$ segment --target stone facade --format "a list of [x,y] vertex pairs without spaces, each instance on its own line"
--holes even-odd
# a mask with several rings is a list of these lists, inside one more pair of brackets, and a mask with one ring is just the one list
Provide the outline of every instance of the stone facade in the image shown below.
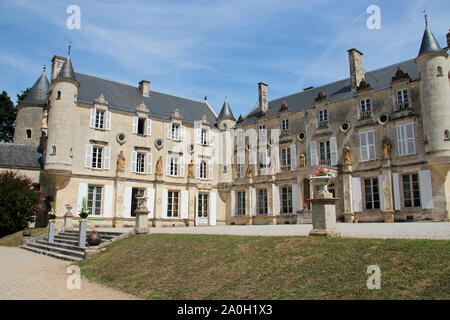
[[[42,193],[55,198],[58,218],[57,227],[62,225],[66,202],[74,206],[75,223],[83,198],[87,198],[90,211],[89,224],[102,226],[121,227],[134,225],[133,210],[136,206],[135,196],[141,192],[146,194],[150,226],[311,223],[311,202],[315,191],[308,178],[319,168],[331,168],[339,173],[330,189],[336,199],[336,219],[342,221],[410,221],[427,220],[440,221],[449,219],[450,193],[450,143],[448,137],[450,118],[449,54],[447,49],[423,52],[415,59],[364,74],[362,53],[355,49],[349,50],[350,78],[318,88],[312,88],[284,98],[268,101],[268,86],[263,83],[258,84],[260,105],[235,121],[227,100],[218,117],[206,102],[189,102],[180,98],[164,96],[165,101],[150,89],[150,82],[143,79],[136,88],[118,84],[114,91],[107,88],[110,84],[73,72],[70,58],[54,57],[48,104],[23,103],[19,109],[14,143],[42,146],[44,159],[39,180]],[[26,129],[32,129],[33,135],[28,140]],[[130,106],[130,96],[138,94]],[[183,107],[185,103],[193,104],[190,108]],[[196,112],[195,119],[191,117],[192,109]]]

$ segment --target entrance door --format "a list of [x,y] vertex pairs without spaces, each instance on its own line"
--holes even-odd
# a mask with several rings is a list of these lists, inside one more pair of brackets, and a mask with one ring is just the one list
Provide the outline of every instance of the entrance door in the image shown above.
[[208,194],[204,193],[199,193],[197,198],[196,209],[196,224],[197,226],[202,225],[208,225],[208,205],[209,207],[208,198]]

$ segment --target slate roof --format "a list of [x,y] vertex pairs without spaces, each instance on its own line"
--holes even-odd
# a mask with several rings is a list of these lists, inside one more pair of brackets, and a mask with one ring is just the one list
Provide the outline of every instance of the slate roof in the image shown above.
[[223,105],[220,113],[217,119],[218,120],[223,120],[227,119],[235,121],[236,120],[232,112],[227,99],[226,99]]
[[49,82],[44,72],[40,77],[35,83],[30,91],[26,96],[22,102],[21,104],[31,104],[38,105],[42,106],[47,104],[48,97],[47,96],[49,89]]
[[58,74],[56,78],[59,79],[68,79],[72,80],[77,81],[73,67],[71,61],[70,57],[68,57],[65,61]]
[[183,122],[192,124],[196,121],[200,121],[205,114],[208,121],[213,124],[216,122],[216,117],[207,104],[203,102],[195,101],[157,92],[150,90],[150,97],[143,97],[138,87],[133,86],[81,73],[75,73],[77,80],[80,84],[78,95],[78,101],[84,103],[93,104],[93,101],[103,94],[109,105],[112,109],[122,110],[133,113],[136,111],[136,107],[143,103],[149,108],[149,115],[159,118],[170,119],[170,115],[177,109],[178,109],[183,118]]
[[[285,101],[293,113],[314,107],[314,101],[320,91],[323,91],[328,97],[330,103],[345,100],[354,97],[354,92],[351,91],[350,77],[342,80],[287,96],[276,99],[269,102],[269,109],[266,115],[269,119],[277,117],[282,103]],[[418,70],[413,58],[412,59],[365,73],[365,81],[371,85],[374,91],[379,91],[390,87],[392,78],[399,67],[410,76],[413,82],[418,79]],[[250,124],[255,123],[260,110],[256,106],[245,118],[245,123]]]
[[9,143],[0,143],[0,167],[27,168],[38,169],[42,169],[42,155],[39,151],[37,146],[26,145]]
[[423,36],[420,49],[418,56],[420,56],[426,53],[433,52],[441,52],[442,50],[433,34],[429,28],[427,24],[423,35]]

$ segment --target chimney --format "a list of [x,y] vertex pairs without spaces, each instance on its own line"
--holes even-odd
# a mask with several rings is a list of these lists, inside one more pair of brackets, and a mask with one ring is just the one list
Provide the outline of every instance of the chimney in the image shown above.
[[139,82],[139,89],[142,95],[146,97],[149,97],[150,89],[150,81],[144,80],[143,80]]
[[351,86],[352,90],[354,90],[358,87],[360,83],[364,78],[363,55],[364,54],[354,48],[348,50],[350,73]]
[[259,107],[262,113],[266,113],[268,110],[268,85],[264,83],[260,82],[259,84],[258,82],[259,100]]
[[52,66],[51,77],[51,81],[55,79],[58,75],[58,74],[62,67],[66,59],[66,58],[55,55],[52,59]]

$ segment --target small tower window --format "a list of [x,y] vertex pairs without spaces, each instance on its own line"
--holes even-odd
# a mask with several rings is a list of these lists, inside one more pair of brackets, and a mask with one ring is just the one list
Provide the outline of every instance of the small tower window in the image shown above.
[[61,98],[61,91],[59,91],[57,92],[57,96],[56,100],[60,100]]
[[444,139],[445,141],[449,141],[450,139],[450,133],[448,129],[447,128],[444,132]]
[[26,132],[26,137],[27,139],[31,139],[32,135],[32,133],[31,129],[27,129]]
[[56,155],[56,147],[54,144],[52,147],[52,154],[50,155]]
[[438,66],[437,69],[437,75],[438,77],[442,77],[443,75],[443,71],[441,66]]

